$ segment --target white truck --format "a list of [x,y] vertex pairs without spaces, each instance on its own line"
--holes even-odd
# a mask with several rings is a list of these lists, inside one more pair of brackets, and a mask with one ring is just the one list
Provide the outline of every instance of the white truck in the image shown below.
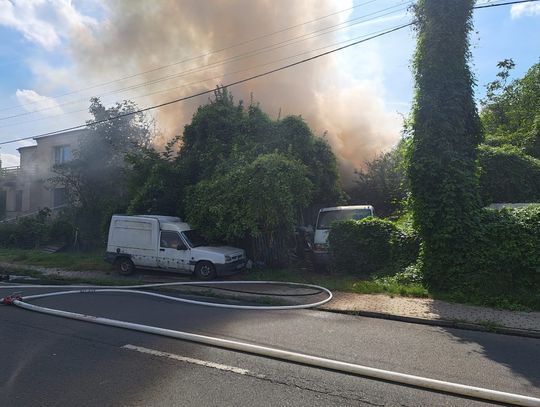
[[354,206],[347,206],[329,207],[320,209],[318,216],[314,234],[313,254],[313,258],[315,265],[325,265],[329,262],[328,237],[331,225],[334,221],[353,220],[359,220],[374,215],[374,210],[372,205],[356,205]]
[[112,215],[109,231],[107,249],[105,260],[116,266],[121,274],[130,275],[136,268],[175,271],[189,273],[194,273],[197,278],[203,280],[211,280],[218,276],[232,274],[244,268],[246,264],[246,256],[244,250],[238,248],[225,246],[208,246],[200,236],[186,223],[175,217],[155,215],[139,215],[135,216],[121,215]]

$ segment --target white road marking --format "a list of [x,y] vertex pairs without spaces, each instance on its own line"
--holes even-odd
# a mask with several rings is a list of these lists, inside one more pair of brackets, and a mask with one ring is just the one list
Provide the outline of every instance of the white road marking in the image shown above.
[[250,374],[249,370],[240,368],[202,360],[182,356],[174,354],[128,344],[125,344],[122,348],[131,350],[155,356],[162,357],[184,362],[193,364],[212,368],[220,370],[232,372],[237,374],[246,375]]

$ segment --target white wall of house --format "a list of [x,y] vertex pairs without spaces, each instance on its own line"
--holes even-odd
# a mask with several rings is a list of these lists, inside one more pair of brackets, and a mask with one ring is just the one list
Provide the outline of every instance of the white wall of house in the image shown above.
[[6,208],[6,219],[34,212],[46,207],[53,208],[62,203],[62,191],[55,191],[55,187],[46,181],[55,176],[53,169],[54,165],[71,160],[74,152],[78,148],[80,139],[88,130],[76,130],[33,139],[37,142],[35,146],[22,147],[18,149],[20,156],[20,168],[5,170],[0,181],[0,189],[4,191]]

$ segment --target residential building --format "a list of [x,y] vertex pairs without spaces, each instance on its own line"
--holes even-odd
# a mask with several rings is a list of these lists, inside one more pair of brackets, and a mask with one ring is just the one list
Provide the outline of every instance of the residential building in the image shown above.
[[73,153],[78,147],[80,138],[86,133],[87,129],[82,129],[34,138],[36,145],[17,148],[20,155],[20,166],[14,167],[2,168],[0,180],[0,203],[5,203],[5,219],[10,219],[26,214],[35,213],[41,209],[46,207],[54,210],[65,205],[66,201],[65,188],[54,187],[48,180],[55,175],[53,171],[54,165],[64,163],[72,159]]

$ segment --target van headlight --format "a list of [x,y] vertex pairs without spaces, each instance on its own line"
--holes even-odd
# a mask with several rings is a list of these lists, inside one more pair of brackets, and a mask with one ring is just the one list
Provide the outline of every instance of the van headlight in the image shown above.
[[232,260],[231,256],[227,255],[225,257],[225,261],[228,262],[232,261]]

